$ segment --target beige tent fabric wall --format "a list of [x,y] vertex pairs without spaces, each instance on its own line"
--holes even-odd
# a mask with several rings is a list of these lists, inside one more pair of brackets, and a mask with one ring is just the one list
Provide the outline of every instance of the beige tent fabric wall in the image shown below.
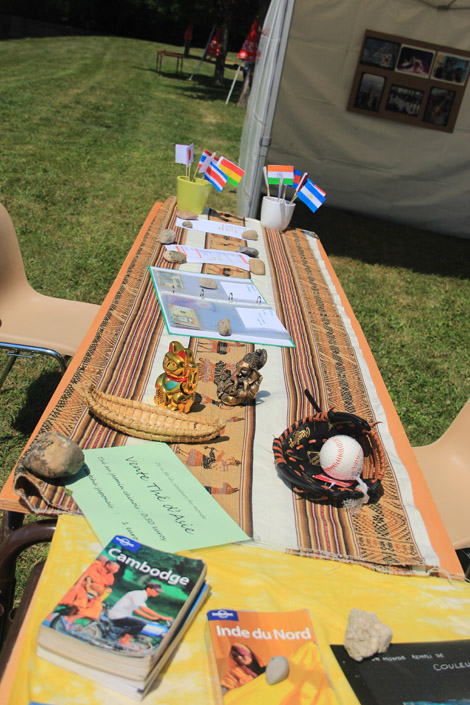
[[327,194],[327,203],[331,206],[363,213],[449,234],[470,237],[470,86],[466,90],[453,133],[446,133],[350,112],[346,108],[365,29],[372,30],[467,50],[470,36],[470,9],[439,11],[417,0],[296,0],[272,130],[272,143],[269,149],[267,163],[293,163],[298,169],[310,171],[310,176]]

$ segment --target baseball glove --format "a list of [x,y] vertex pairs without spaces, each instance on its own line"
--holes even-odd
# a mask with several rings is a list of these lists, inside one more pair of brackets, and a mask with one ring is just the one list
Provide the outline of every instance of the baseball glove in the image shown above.
[[378,434],[365,420],[353,414],[332,409],[327,412],[322,412],[309,392],[305,390],[306,395],[315,410],[314,414],[297,421],[284,431],[273,443],[273,449],[276,466],[282,477],[291,483],[296,492],[314,500],[326,500],[341,505],[347,500],[362,500],[367,499],[356,481],[339,481],[325,475],[321,467],[319,459],[320,451],[326,440],[336,435],[350,435],[361,445],[364,455],[362,478],[367,487],[368,502],[372,503],[377,502],[384,492],[381,483],[385,468],[385,456]]

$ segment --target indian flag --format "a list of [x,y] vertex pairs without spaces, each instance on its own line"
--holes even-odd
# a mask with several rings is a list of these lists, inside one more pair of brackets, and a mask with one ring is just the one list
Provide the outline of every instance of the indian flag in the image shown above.
[[294,167],[286,165],[267,165],[267,176],[269,184],[278,185],[282,182],[285,185],[293,185],[294,181]]
[[314,212],[323,204],[326,198],[326,193],[309,179],[308,178],[306,183],[298,192],[297,196],[302,201]]
[[244,174],[244,170],[239,167],[235,164],[226,158],[221,156],[216,165],[226,174],[228,183],[236,187],[237,187],[242,178]]

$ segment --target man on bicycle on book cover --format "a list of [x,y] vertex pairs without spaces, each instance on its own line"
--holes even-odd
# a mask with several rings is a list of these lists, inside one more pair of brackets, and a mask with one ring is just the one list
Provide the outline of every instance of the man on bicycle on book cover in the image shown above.
[[[144,589],[131,591],[122,596],[113,606],[109,611],[108,615],[116,627],[123,628],[127,631],[119,640],[119,644],[128,648],[132,648],[130,642],[133,637],[141,633],[146,623],[140,617],[147,621],[164,620],[173,621],[171,617],[167,617],[157,613],[146,605],[147,599],[157,597],[163,590],[162,586],[156,582],[148,582]],[[134,613],[137,617],[133,617]]]

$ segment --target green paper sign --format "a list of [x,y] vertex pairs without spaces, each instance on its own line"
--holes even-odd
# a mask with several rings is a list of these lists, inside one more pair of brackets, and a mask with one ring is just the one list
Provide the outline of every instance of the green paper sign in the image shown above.
[[74,498],[100,540],[105,545],[117,533],[164,551],[173,552],[248,540],[249,538],[177,457],[166,443],[150,442],[140,444],[89,450],[85,450],[85,464],[80,472],[68,485]]

